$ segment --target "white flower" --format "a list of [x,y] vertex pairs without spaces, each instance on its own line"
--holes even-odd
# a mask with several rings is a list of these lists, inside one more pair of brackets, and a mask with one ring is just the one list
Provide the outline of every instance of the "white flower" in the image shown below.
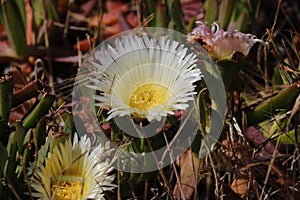
[[92,83],[88,86],[101,93],[94,97],[99,103],[95,104],[100,107],[109,109],[107,121],[117,116],[131,115],[135,118],[142,119],[147,119],[148,121],[157,120],[161,120],[161,117],[174,114],[174,110],[184,110],[188,108],[188,101],[192,100],[196,87],[192,84],[201,79],[201,72],[196,66],[196,57],[193,53],[187,54],[187,48],[175,41],[171,41],[160,36],[158,40],[145,36],[128,35],[116,40],[114,46],[108,45],[107,48],[102,47],[99,51],[96,51],[94,56],[89,58],[86,64],[91,66],[93,76],[90,79]]
[[71,140],[67,140],[64,144],[62,143],[54,148],[52,153],[48,153],[48,156],[45,162],[45,166],[40,166],[35,173],[33,183],[32,181],[33,195],[38,198],[44,200],[48,199],[57,200],[67,199],[72,200],[77,200],[90,198],[95,199],[103,199],[104,197],[103,191],[112,190],[115,186],[111,183],[114,179],[113,175],[106,174],[112,170],[109,166],[108,162],[101,162],[99,160],[104,150],[102,146],[97,147],[91,151],[91,141],[85,136],[80,138],[80,142],[75,134],[73,146]]

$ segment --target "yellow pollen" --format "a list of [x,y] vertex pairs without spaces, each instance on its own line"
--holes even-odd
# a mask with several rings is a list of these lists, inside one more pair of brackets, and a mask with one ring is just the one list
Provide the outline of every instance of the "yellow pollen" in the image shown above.
[[165,102],[171,97],[171,93],[168,88],[165,87],[159,84],[153,83],[148,83],[141,86],[140,86],[134,90],[130,97],[129,104],[131,107],[138,108],[142,110],[149,110],[149,109]]
[[55,195],[53,199],[56,200],[80,200],[81,198],[81,193],[83,185],[81,182],[76,182],[62,181],[57,185],[53,185],[52,188],[52,194]]

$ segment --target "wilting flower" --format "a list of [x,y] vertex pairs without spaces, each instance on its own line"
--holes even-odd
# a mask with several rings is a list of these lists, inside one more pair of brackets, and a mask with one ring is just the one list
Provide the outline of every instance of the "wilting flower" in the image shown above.
[[219,29],[219,26],[214,22],[211,28],[200,22],[199,21],[199,25],[188,35],[188,40],[192,42],[192,41],[196,41],[203,45],[210,55],[216,58],[224,58],[230,56],[235,53],[239,52],[246,56],[248,55],[249,51],[257,42],[264,43],[262,40],[258,39],[254,35],[250,34],[245,34],[238,31],[230,32],[224,31],[223,29]]
[[99,101],[98,106],[110,109],[107,121],[116,116],[121,116],[130,115],[137,119],[147,119],[148,121],[159,120],[168,114],[173,115],[175,110],[184,110],[188,108],[188,101],[192,100],[195,87],[194,83],[201,79],[201,72],[196,66],[196,57],[193,53],[187,54],[188,49],[181,45],[175,41],[171,41],[162,37],[158,39],[150,38],[146,36],[142,37],[135,35],[128,35],[114,41],[114,47],[108,45],[107,48],[102,47],[99,51],[96,51],[94,57],[90,57],[87,61],[93,68],[90,87],[101,93],[94,98]]
[[31,185],[34,190],[33,195],[40,199],[64,200],[62,199],[77,200],[90,198],[93,199],[104,199],[103,191],[112,190],[115,186],[111,183],[114,179],[114,175],[108,175],[112,168],[109,168],[108,162],[103,162],[99,161],[103,155],[104,150],[102,146],[97,147],[91,151],[91,144],[90,139],[85,136],[78,141],[77,135],[74,136],[73,146],[71,140],[67,140],[54,148],[48,155],[45,162],[45,166],[40,166],[36,171],[32,185]]

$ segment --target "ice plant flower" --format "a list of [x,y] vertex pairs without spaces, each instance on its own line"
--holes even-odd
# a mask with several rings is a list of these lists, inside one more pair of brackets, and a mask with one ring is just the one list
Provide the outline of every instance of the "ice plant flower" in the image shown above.
[[141,36],[130,34],[115,40],[113,45],[109,45],[96,51],[94,57],[87,59],[87,63],[93,66],[90,88],[100,92],[94,98],[99,102],[95,105],[109,109],[107,121],[117,116],[132,116],[136,119],[147,120],[150,122],[153,120],[161,120],[161,117],[167,116],[168,114],[173,115],[175,110],[186,110],[188,107],[188,101],[192,100],[195,93],[195,82],[201,79],[201,71],[196,66],[196,56],[192,53],[187,53],[188,49],[176,41],[171,41],[161,36],[157,38],[151,38],[148,36]]
[[113,169],[108,166],[108,162],[101,162],[99,160],[104,150],[102,146],[97,147],[91,151],[91,144],[90,139],[85,136],[78,141],[77,135],[75,136],[72,144],[71,140],[67,140],[54,148],[53,152],[49,152],[45,162],[45,166],[40,166],[36,172],[32,183],[33,195],[39,199],[64,200],[62,199],[75,200],[81,200],[90,198],[93,199],[103,199],[104,197],[103,191],[111,190],[115,187],[112,183],[114,176],[106,174]]
[[227,57],[232,55],[237,52],[239,52],[246,56],[248,55],[250,49],[253,47],[255,43],[259,42],[265,44],[261,39],[257,39],[255,35],[242,33],[238,31],[230,32],[225,31],[219,28],[218,24],[213,23],[211,28],[207,26],[203,23],[199,22],[197,27],[188,35],[188,40],[191,42],[195,41],[200,43],[208,52],[211,56],[218,59]]

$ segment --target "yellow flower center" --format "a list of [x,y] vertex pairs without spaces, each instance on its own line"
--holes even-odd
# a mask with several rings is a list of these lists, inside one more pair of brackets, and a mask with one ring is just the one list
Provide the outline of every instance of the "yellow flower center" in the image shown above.
[[81,196],[83,184],[84,183],[78,182],[62,181],[57,185],[53,185],[52,188],[52,192],[54,196],[53,200],[67,200],[65,199],[72,200],[77,200],[81,199]]
[[159,84],[153,83],[148,83],[141,86],[140,86],[134,90],[130,97],[129,104],[131,107],[138,108],[142,110],[149,110],[149,109],[165,102],[171,97],[171,93],[168,88]]

